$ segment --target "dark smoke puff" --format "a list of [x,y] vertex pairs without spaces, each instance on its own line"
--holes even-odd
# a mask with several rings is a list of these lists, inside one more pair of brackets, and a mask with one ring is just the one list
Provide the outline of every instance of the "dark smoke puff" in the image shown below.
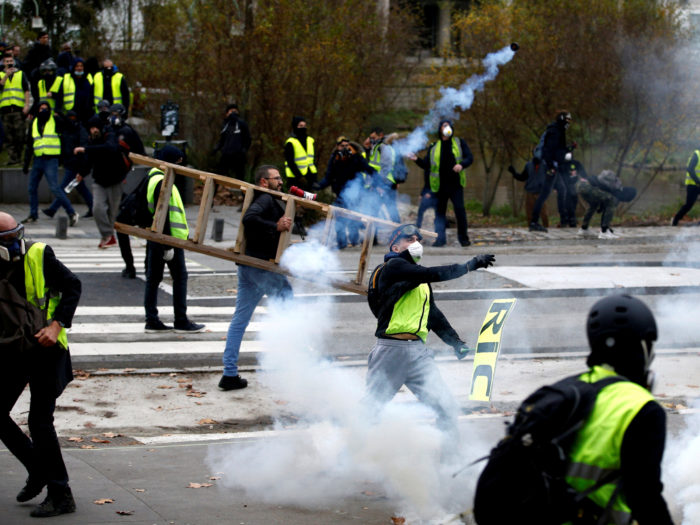
[[519,50],[520,47],[518,43],[514,42],[510,44],[510,49],[515,52]]

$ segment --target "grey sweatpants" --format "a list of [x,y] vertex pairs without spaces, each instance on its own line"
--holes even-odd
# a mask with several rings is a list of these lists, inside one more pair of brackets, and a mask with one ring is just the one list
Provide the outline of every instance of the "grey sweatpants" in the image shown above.
[[381,405],[389,402],[404,384],[420,401],[434,410],[437,415],[439,428],[450,433],[457,433],[457,422],[458,406],[442,377],[436,365],[433,352],[427,348],[421,340],[409,341],[386,339],[378,339],[369,356],[366,380],[367,394],[371,402]]
[[93,185],[93,212],[96,224],[103,239],[110,237],[115,233],[113,224],[118,213],[123,190],[123,184],[119,183],[111,186],[104,187],[95,182]]

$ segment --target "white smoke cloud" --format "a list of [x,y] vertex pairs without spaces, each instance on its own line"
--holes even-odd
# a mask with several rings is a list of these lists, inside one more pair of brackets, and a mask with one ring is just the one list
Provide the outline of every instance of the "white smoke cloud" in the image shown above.
[[483,73],[471,75],[459,88],[447,87],[440,88],[441,96],[424,118],[422,123],[406,137],[395,142],[394,146],[398,154],[403,156],[424,149],[428,142],[428,134],[434,132],[441,119],[454,119],[457,115],[458,108],[462,111],[469,109],[474,101],[475,92],[483,90],[485,84],[497,77],[500,67],[510,61],[515,53],[509,45],[500,50],[489,54],[482,61],[485,70]]
[[[334,305],[328,298],[313,302],[296,300],[271,304],[268,309],[274,330],[265,331],[261,336],[265,349],[259,364],[264,372],[256,378],[286,402],[285,409],[300,419],[294,430],[284,430],[278,436],[257,440],[247,445],[232,448],[212,447],[208,460],[212,469],[224,472],[223,486],[242,490],[260,501],[311,508],[325,507],[368,490],[383,493],[395,507],[395,512],[406,517],[410,523],[438,523],[437,519],[470,506],[471,496],[465,488],[465,477],[452,478],[452,473],[465,462],[456,451],[449,461],[442,461],[444,437],[437,429],[430,410],[416,403],[390,402],[379,416],[370,412],[363,398],[365,392],[364,369],[338,366],[325,358],[323,349],[333,345],[332,327],[336,317]],[[340,267],[333,251],[316,243],[297,244],[285,252],[282,264],[294,274],[335,270]],[[474,449],[474,440],[461,441],[470,444],[472,458],[486,448]],[[457,452],[461,443],[452,443]],[[282,431],[282,422],[274,427]]]

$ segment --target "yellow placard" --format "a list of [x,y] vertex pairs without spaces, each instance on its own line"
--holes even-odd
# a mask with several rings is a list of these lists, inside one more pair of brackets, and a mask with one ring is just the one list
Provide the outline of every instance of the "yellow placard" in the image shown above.
[[475,350],[473,373],[471,383],[470,400],[483,401],[489,401],[492,393],[497,359],[499,352],[501,338],[504,324],[509,313],[515,305],[516,298],[498,299],[492,302],[482,325]]

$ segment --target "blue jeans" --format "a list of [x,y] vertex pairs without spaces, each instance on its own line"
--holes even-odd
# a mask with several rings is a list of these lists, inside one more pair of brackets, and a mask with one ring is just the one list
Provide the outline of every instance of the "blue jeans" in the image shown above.
[[[360,222],[343,217],[337,217],[335,225],[336,233],[337,245],[339,249],[343,249],[349,244],[355,245],[359,244],[359,236]],[[342,197],[338,197],[332,205],[350,210],[350,207],[343,201]]]
[[68,215],[73,215],[75,212],[62,187],[58,185],[57,175],[58,171],[59,160],[57,156],[49,156],[43,155],[34,158],[32,169],[30,173],[29,186],[30,215],[33,217],[38,217],[38,187],[42,176],[45,176],[51,191],[58,201],[59,205],[63,207]]
[[418,210],[417,215],[416,226],[421,229],[423,220],[424,214],[427,210],[432,208],[436,209],[437,205],[437,197],[435,193],[429,192],[421,192]]
[[187,324],[186,305],[188,273],[186,267],[183,249],[179,248],[172,248],[174,252],[173,258],[166,262],[163,257],[166,246],[148,240],[146,252],[146,281],[144,303],[147,323],[158,321],[157,298],[159,285],[163,278],[165,264],[167,264],[172,280],[174,320],[176,326]]
[[[76,188],[79,193],[87,205],[89,210],[91,211],[93,206],[93,198],[91,193],[84,180],[78,184]],[[74,180],[78,173],[74,170],[69,168],[64,168],[64,176],[59,187],[62,189],[66,187],[70,182]],[[58,199],[54,199],[49,208],[49,210],[55,213],[57,211],[61,204]]]
[[285,300],[291,299],[293,294],[291,286],[285,276],[249,266],[238,265],[238,286],[235,311],[229,327],[223,357],[224,370],[222,375],[234,377],[238,375],[238,362],[240,347],[245,330],[248,325],[256,307],[264,295],[273,298],[279,298]]

